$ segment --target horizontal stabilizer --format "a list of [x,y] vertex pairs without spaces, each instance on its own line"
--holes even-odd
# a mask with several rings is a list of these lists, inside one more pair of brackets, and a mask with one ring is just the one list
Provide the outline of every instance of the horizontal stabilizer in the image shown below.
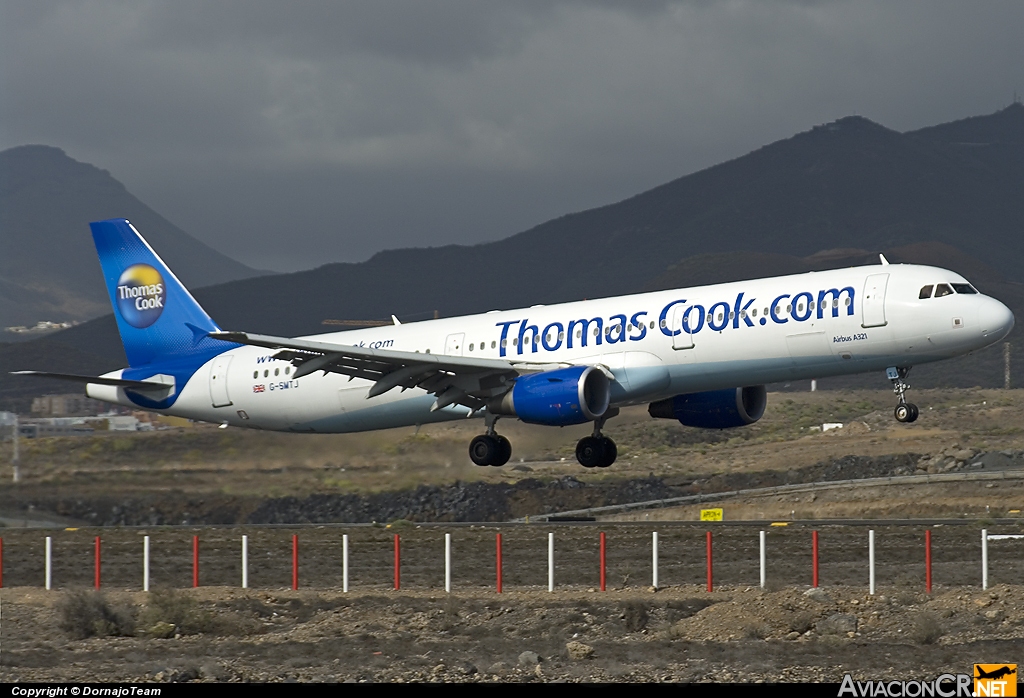
[[37,371],[14,371],[10,375],[23,375],[57,379],[89,384],[94,384],[118,387],[140,391],[167,390],[174,387],[160,381],[143,381],[78,375]]

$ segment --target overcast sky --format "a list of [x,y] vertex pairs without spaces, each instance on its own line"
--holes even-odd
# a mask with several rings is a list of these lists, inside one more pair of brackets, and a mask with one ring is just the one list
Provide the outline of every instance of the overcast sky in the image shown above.
[[612,202],[825,122],[856,113],[901,131],[997,110],[1024,91],[1024,2],[754,1],[632,2],[394,1],[337,2],[38,0],[0,2],[0,149],[33,142],[57,146],[73,157],[110,170],[129,190],[186,231],[249,265],[291,271],[334,261],[358,261],[386,248],[480,242],[504,237],[559,215]]

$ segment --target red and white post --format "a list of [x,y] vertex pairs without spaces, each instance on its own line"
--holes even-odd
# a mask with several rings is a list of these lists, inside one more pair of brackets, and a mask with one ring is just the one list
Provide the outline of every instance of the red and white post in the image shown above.
[[398,534],[394,534],[394,590],[400,590],[400,538]]
[[502,534],[497,532],[496,537],[496,592],[500,594],[502,591],[502,570],[503,566],[502,557]]
[[818,531],[814,530],[812,533],[812,566],[813,570],[812,577],[812,586],[816,589],[819,585],[819,544]]
[[932,591],[932,561],[931,538],[931,530],[925,530],[925,552],[926,592],[930,594]]
[[600,573],[599,577],[600,581],[600,589],[602,592],[606,591],[606,534],[602,531],[599,536],[600,558]]
[[707,571],[707,592],[713,592],[713,570],[712,547],[712,535],[711,531],[706,531],[706,549]]

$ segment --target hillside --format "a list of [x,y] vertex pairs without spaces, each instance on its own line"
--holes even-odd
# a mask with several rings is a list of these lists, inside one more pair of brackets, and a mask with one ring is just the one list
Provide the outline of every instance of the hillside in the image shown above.
[[33,324],[41,320],[62,321],[87,320],[111,311],[87,222],[114,217],[129,217],[187,285],[201,287],[262,274],[212,249],[171,224],[128,192],[110,173],[71,158],[58,148],[33,145],[13,148],[0,152],[0,283],[0,326]]
[[[360,264],[329,264],[310,271],[237,280],[199,290],[195,296],[224,328],[295,336],[323,331],[323,318],[426,318],[435,310],[446,316],[625,293],[876,262],[878,251],[886,251],[891,260],[934,264],[962,272],[1024,317],[1024,235],[1024,106],[1014,104],[996,113],[901,134],[860,117],[849,117],[810,130],[608,206],[564,216],[501,241],[479,245],[386,251]],[[54,368],[66,346],[76,347],[76,361],[106,370],[124,364],[112,320],[109,316],[34,343],[34,368]],[[994,348],[934,373],[915,372],[916,381],[935,386],[1002,385],[1000,350]],[[0,377],[0,398],[39,391],[42,387]],[[12,350],[0,348],[0,362],[15,369]],[[15,368],[28,368],[22,355]]]

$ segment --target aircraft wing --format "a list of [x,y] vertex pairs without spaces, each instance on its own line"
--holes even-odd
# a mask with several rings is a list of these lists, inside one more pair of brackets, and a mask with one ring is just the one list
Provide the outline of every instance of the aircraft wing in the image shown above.
[[274,358],[289,361],[297,368],[292,378],[300,378],[318,371],[331,372],[374,381],[366,397],[372,398],[397,387],[404,389],[418,387],[437,396],[432,411],[454,404],[462,404],[474,410],[482,408],[490,398],[502,395],[511,389],[515,378],[524,373],[543,371],[562,367],[567,364],[518,363],[506,360],[439,355],[351,346],[312,340],[284,338],[240,332],[209,332],[211,338],[234,343],[275,349]]

